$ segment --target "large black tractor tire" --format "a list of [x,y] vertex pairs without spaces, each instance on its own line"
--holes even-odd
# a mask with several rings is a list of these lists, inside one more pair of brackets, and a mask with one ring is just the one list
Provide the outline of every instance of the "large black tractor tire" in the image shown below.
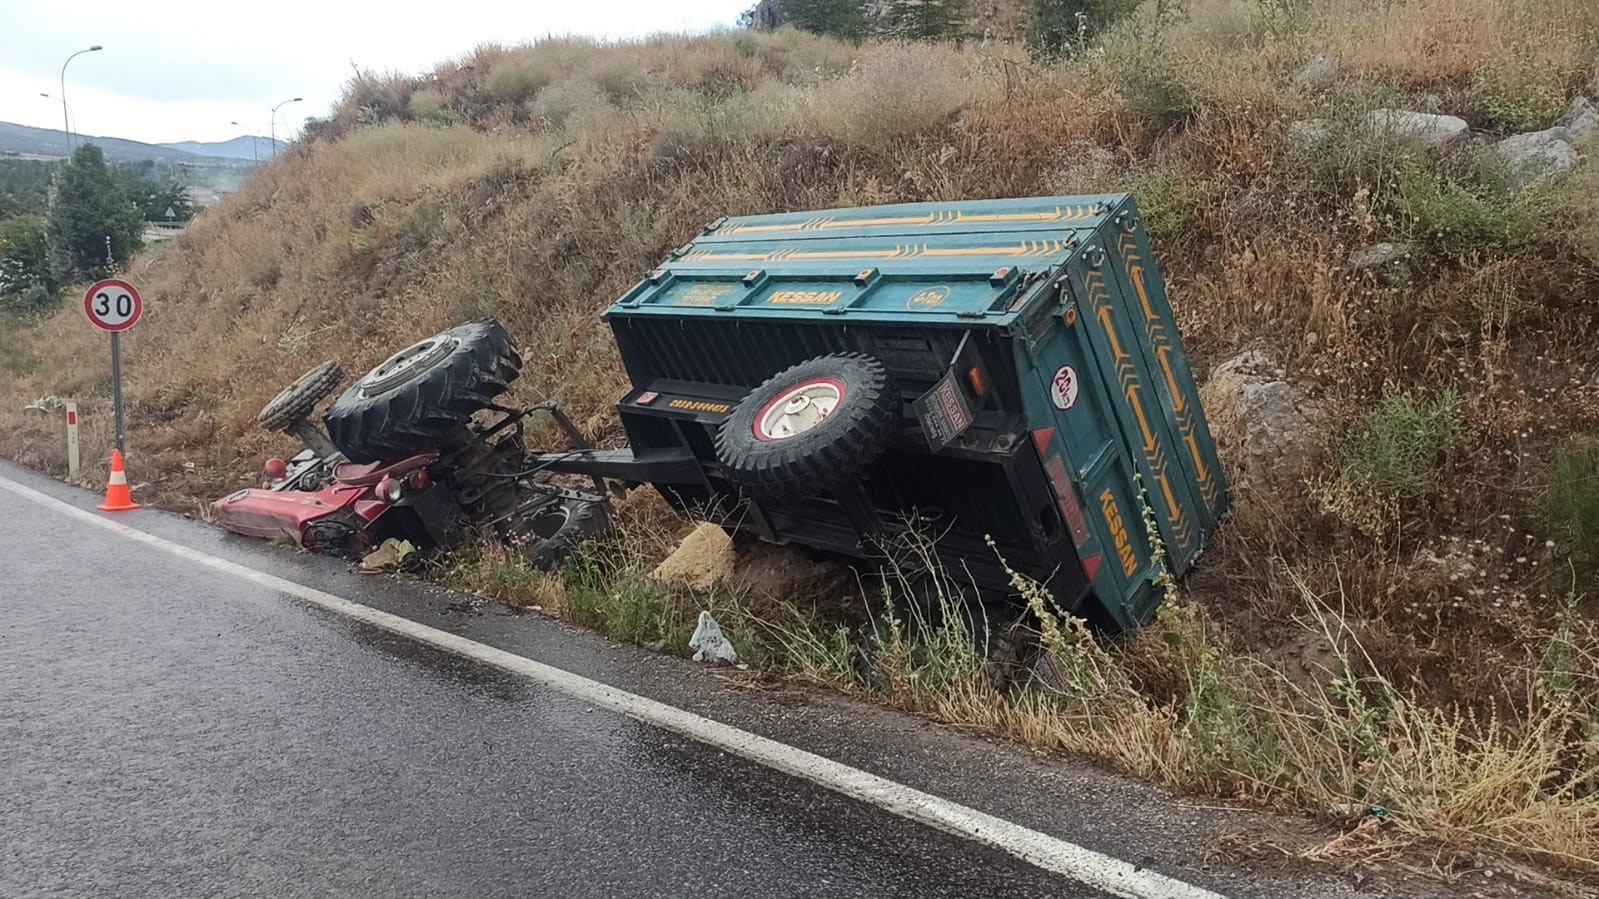
[[290,431],[297,422],[310,416],[320,402],[333,393],[344,379],[344,372],[336,362],[327,361],[307,372],[268,403],[258,415],[258,422],[269,431]]
[[611,529],[609,510],[607,503],[576,500],[566,500],[543,513],[530,524],[530,547],[526,556],[529,567],[539,571],[552,571],[566,561],[585,543],[605,536]]
[[438,448],[442,439],[456,432],[477,412],[488,407],[518,377],[522,362],[512,338],[496,320],[479,320],[451,328],[394,354],[350,387],[328,407],[323,419],[332,442],[353,462],[392,461],[410,454]]
[[[780,499],[814,495],[859,476],[888,447],[899,424],[901,405],[897,387],[882,362],[864,354],[850,353],[816,357],[777,374],[746,395],[722,425],[716,439],[717,456],[728,479],[758,498]],[[832,401],[837,404],[818,419],[807,420],[807,403]],[[796,396],[804,399],[796,415],[784,415]]]

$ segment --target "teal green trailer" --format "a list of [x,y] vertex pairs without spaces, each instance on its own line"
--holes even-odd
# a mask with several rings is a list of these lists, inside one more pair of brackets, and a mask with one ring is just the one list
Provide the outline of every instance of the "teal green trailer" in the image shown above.
[[1193,565],[1227,506],[1227,489],[1157,263],[1133,197],[1123,194],[895,205],[721,219],[674,253],[606,311],[633,387],[617,406],[630,443],[627,458],[592,456],[570,467],[654,484],[683,513],[850,558],[881,560],[900,531],[932,534],[944,567],[982,592],[1011,591],[999,558],[1049,587],[1060,604],[1111,630],[1132,629],[1149,618],[1163,595],[1155,582],[1163,567],[1179,577]]

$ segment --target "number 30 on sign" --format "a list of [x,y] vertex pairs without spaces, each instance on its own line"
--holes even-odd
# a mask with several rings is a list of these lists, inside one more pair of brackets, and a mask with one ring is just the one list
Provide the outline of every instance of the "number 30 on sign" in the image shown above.
[[124,331],[136,324],[142,315],[142,300],[136,289],[128,282],[118,279],[106,279],[91,285],[86,292],[84,304],[86,315],[95,326],[105,331],[116,332]]

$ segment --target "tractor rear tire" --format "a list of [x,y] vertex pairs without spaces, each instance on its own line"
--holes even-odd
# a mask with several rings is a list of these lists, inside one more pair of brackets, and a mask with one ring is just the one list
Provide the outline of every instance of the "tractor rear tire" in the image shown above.
[[880,361],[864,354],[848,353],[816,357],[777,374],[750,392],[724,421],[716,437],[716,453],[727,478],[757,498],[781,499],[812,496],[857,477],[888,448],[900,421],[901,399],[892,377]]
[[321,401],[334,392],[346,376],[337,362],[327,361],[307,372],[268,403],[258,415],[258,422],[267,430],[289,432],[300,421],[309,417]]
[[511,336],[496,320],[479,320],[448,329],[394,354],[350,387],[328,407],[323,420],[333,443],[354,462],[393,461],[418,452],[437,449],[446,437],[459,432],[477,411],[490,407],[519,375],[522,361]]
[[564,516],[554,527],[553,531],[532,545],[526,556],[529,567],[538,571],[553,571],[573,555],[585,543],[605,536],[611,529],[608,503],[577,500],[568,500],[543,514],[551,516],[559,515]]

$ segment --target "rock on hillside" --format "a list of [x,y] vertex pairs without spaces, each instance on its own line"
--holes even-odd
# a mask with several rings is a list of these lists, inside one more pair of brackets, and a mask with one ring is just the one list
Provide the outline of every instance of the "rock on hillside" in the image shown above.
[[1233,463],[1234,486],[1241,491],[1286,487],[1298,482],[1321,456],[1308,405],[1271,357],[1261,350],[1248,350],[1218,365],[1200,392],[1220,455]]
[[1495,151],[1504,162],[1514,187],[1520,190],[1567,173],[1576,167],[1579,157],[1567,128],[1556,127],[1542,131],[1515,135],[1494,144]]

